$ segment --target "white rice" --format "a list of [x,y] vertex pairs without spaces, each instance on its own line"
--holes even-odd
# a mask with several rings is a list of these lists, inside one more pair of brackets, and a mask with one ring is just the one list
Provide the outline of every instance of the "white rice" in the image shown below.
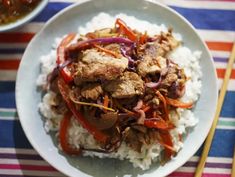
[[[190,78],[186,83],[186,92],[182,99],[183,102],[196,101],[198,100],[201,90],[201,77],[202,75],[199,63],[201,52],[197,51],[192,52],[190,49],[185,46],[179,46],[177,49],[170,53],[168,57],[184,69],[187,77]],[[124,14],[119,14],[114,17],[104,13],[100,13],[84,26],[78,27],[78,34],[85,34],[101,28],[113,27],[116,18],[118,17],[124,20],[131,28],[136,29],[141,32],[147,31],[150,36],[153,35],[158,34],[162,31],[167,32],[167,27],[163,24],[159,25],[148,23],[150,22],[139,20],[132,16],[128,16]],[[96,156],[100,158],[108,157],[111,158],[118,158],[122,160],[126,159],[133,163],[134,167],[138,167],[144,170],[148,169],[152,163],[159,160],[159,155],[163,148],[160,144],[148,145],[143,145],[141,153],[136,152],[130,148],[123,142],[117,152],[109,154],[105,154],[92,152],[84,152],[84,156]],[[192,111],[178,108],[177,113],[173,112],[170,113],[170,118],[177,127],[171,131],[175,150],[178,151],[183,147],[183,143],[179,139],[178,134],[185,133],[188,127],[192,127],[197,124],[198,120]],[[45,94],[39,106],[40,113],[45,117],[45,129],[47,132],[52,131],[58,131],[60,121],[62,117],[51,110],[50,106],[54,104],[53,99],[54,101],[55,94],[50,91]],[[73,146],[79,148],[79,144],[86,146],[84,147],[94,148],[98,147],[96,142],[93,137],[83,128],[79,124],[76,120],[72,120],[69,132],[69,143]],[[61,39],[56,39],[51,51],[48,55],[41,57],[41,73],[38,78],[37,85],[42,87],[46,85],[46,77],[53,69],[56,65],[56,47]],[[173,33],[174,37],[179,40],[182,40],[182,35]]]

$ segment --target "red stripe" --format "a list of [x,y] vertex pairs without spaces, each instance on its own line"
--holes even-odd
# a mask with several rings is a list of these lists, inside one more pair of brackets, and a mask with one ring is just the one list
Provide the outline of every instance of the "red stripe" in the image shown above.
[[30,41],[33,37],[35,33],[0,33],[0,42],[3,43],[25,43]]
[[233,43],[229,42],[212,42],[206,41],[206,43],[208,47],[210,50],[225,51],[231,51],[232,49]]
[[[220,78],[224,78],[226,69],[216,69],[217,73],[217,77]],[[235,69],[233,69],[230,77],[231,79],[235,79]]]
[[19,164],[21,165],[17,164],[0,164],[0,169],[7,169],[18,170],[22,169],[20,170],[31,170],[46,171],[56,171],[53,167],[49,166],[33,165],[23,165]]
[[219,174],[209,173],[205,173],[201,176],[204,177],[231,177],[231,175],[229,174]]
[[20,62],[20,60],[18,59],[14,59],[6,60],[0,59],[0,69],[3,70],[17,70],[19,66]]
[[195,175],[193,173],[189,172],[174,172],[167,177],[192,177]]

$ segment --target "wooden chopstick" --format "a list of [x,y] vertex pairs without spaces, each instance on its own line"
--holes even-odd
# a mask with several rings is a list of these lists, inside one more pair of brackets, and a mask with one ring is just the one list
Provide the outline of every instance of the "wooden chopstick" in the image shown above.
[[232,169],[231,173],[231,177],[235,177],[235,146],[234,148],[233,161]]
[[225,74],[224,80],[222,86],[220,90],[220,93],[217,105],[217,107],[215,115],[212,126],[205,142],[202,154],[199,162],[195,173],[195,177],[201,177],[202,175],[206,160],[211,146],[212,141],[215,131],[216,127],[219,117],[222,107],[228,84],[231,73],[232,72],[233,64],[235,60],[235,43],[234,41],[232,51],[228,62]]

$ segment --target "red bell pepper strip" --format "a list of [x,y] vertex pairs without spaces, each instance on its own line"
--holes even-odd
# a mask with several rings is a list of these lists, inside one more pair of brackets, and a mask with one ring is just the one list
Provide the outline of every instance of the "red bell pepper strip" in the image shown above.
[[151,128],[161,129],[166,130],[173,129],[175,127],[172,123],[168,123],[161,118],[155,118],[151,119],[145,119],[144,124],[146,127]]
[[106,143],[108,139],[108,136],[89,123],[87,119],[84,118],[80,112],[78,112],[73,102],[70,100],[69,95],[69,88],[68,86],[63,79],[59,78],[58,81],[58,87],[61,94],[63,98],[67,105],[68,109],[72,112],[74,116],[82,126],[84,128],[90,133],[92,134],[97,141],[104,143]]
[[118,17],[115,23],[115,26],[118,25],[120,29],[120,31],[124,33],[130,40],[135,42],[137,41],[137,37],[135,33],[126,25],[126,23],[119,18]]
[[[172,138],[169,132],[170,131],[165,130],[161,130],[160,133],[161,138],[161,142],[166,145],[168,146],[164,146],[165,148],[164,155],[167,161],[168,160],[169,160],[174,153],[173,149],[173,145]],[[169,148],[170,147],[172,148]]]
[[70,111],[66,113],[60,123],[59,138],[62,150],[66,153],[72,155],[80,155],[81,153],[81,149],[75,149],[71,147],[68,143],[67,134],[67,132],[69,125],[72,114]]
[[[65,62],[66,59],[65,54],[65,49],[68,44],[76,37],[76,34],[75,33],[71,33],[69,34],[62,40],[57,49],[57,58],[56,62],[58,66],[59,65]],[[68,83],[72,81],[73,79],[72,75],[68,68],[65,65],[65,67],[60,69],[61,74],[66,83]]]
[[164,118],[168,121],[169,121],[169,112],[168,112],[166,100],[164,96],[158,91],[156,91],[156,95],[158,96],[161,101],[162,101],[165,114]]
[[193,107],[193,102],[185,103],[175,99],[167,98],[168,97],[165,98],[167,103],[168,104],[175,107],[184,108],[188,108],[189,109]]

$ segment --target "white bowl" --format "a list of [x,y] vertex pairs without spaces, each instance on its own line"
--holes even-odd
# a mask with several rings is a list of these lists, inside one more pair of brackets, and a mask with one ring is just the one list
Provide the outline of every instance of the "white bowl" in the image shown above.
[[[217,89],[215,69],[213,65],[212,58],[205,44],[196,32],[190,23],[177,13],[169,8],[152,1],[136,0],[84,0],[67,8],[59,13],[46,23],[44,27],[34,38],[27,47],[20,65],[17,77],[16,90],[16,100],[18,112],[22,126],[28,139],[41,156],[57,169],[69,176],[75,177],[86,176],[106,177],[111,176],[142,176],[146,177],[155,176],[166,176],[181,166],[200,148],[208,133],[212,123],[215,111],[217,99]],[[39,60],[40,56],[48,53],[51,49],[51,45],[56,37],[61,36],[73,31],[77,31],[79,25],[83,25],[101,11],[107,12],[113,14],[120,13],[120,12],[135,16],[140,19],[142,19],[159,24],[163,23],[174,28],[174,32],[183,34],[183,38],[184,44],[193,50],[202,50],[202,59],[200,63],[203,75],[202,80],[202,93],[194,111],[195,115],[199,118],[199,123],[188,135],[184,143],[184,147],[177,155],[177,157],[169,162],[164,166],[159,166],[159,164],[153,164],[149,170],[143,171],[137,168],[133,168],[129,162],[110,159],[103,159],[84,157],[70,157],[63,154],[59,153],[54,139],[46,133],[43,127],[43,122],[38,111],[38,104],[41,99],[41,94],[37,89],[35,82],[40,72],[40,64]]]
[[44,8],[47,5],[48,1],[48,0],[41,0],[41,2],[31,11],[33,12],[31,12],[25,16],[19,19],[14,22],[4,25],[0,25],[0,32],[2,32],[12,30],[23,25],[24,24],[28,22],[38,15]]

